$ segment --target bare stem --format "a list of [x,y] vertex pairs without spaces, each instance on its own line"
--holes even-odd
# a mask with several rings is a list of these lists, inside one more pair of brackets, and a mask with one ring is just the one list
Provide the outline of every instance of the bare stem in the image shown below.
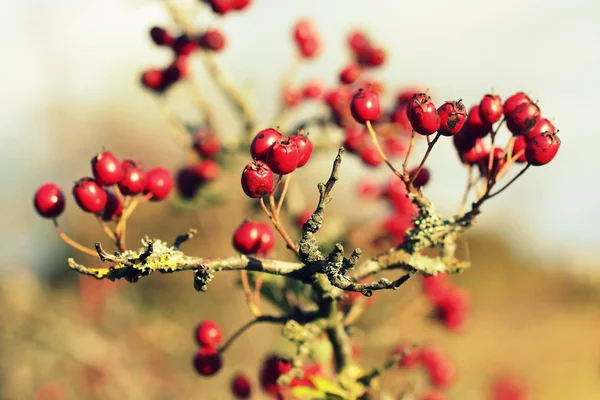
[[409,185],[412,185],[415,179],[416,179],[428,158],[434,146],[439,139],[441,135],[440,133],[437,133],[434,139],[430,142],[428,142],[428,147],[426,151],[420,164],[415,171],[412,178],[411,177]]
[[411,134],[411,137],[409,142],[409,146],[407,150],[403,164],[402,163],[403,173],[406,180],[408,177],[408,161],[414,147],[416,132],[413,130]]
[[284,184],[277,206],[276,211],[277,215],[279,215],[283,205],[284,200],[288,190],[289,184],[291,178],[291,174],[289,174],[285,176],[284,180]]
[[392,164],[384,152],[380,145],[375,131],[372,126],[371,121],[366,121],[366,125],[375,146],[377,151],[382,159],[392,171],[396,175],[399,177],[402,177],[402,175]]

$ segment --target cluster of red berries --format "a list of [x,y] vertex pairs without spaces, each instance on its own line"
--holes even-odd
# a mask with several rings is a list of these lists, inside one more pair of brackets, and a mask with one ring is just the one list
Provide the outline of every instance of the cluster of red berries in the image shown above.
[[222,332],[218,324],[210,320],[205,320],[198,325],[195,332],[195,339],[200,348],[196,353],[193,359],[193,365],[199,375],[204,376],[211,376],[215,374],[221,369],[223,362],[221,355],[216,347],[221,343],[222,337]]
[[423,279],[423,288],[425,294],[435,309],[435,316],[444,323],[447,328],[454,331],[459,331],[463,329],[468,320],[469,313],[471,305],[471,297],[469,292],[453,283],[446,274],[436,274],[438,275],[428,276]]
[[290,384],[285,386],[278,384],[279,377],[289,372],[293,368],[291,363],[275,355],[269,355],[263,362],[260,372],[259,378],[262,389],[271,396],[278,399],[288,390],[295,387],[303,386],[315,388],[311,381],[311,377],[323,375],[322,367],[316,363],[307,364],[302,367],[303,373],[302,377],[296,377],[291,380]]
[[[140,162],[129,160],[120,161],[112,152],[105,151],[96,155],[91,161],[93,177],[84,177],[75,182],[72,193],[78,206],[84,211],[99,215],[106,221],[115,220],[121,216],[123,209],[123,199],[121,195],[128,196],[144,195],[150,200],[157,201],[165,199],[173,188],[173,179],[169,171],[162,167],[156,167],[146,171]],[[37,190],[34,199],[35,208],[40,215],[46,218],[56,218],[64,211],[65,205],[64,195],[58,186],[53,183],[46,183]],[[112,186],[116,191],[111,190]]]
[[307,19],[301,19],[293,26],[293,37],[298,49],[300,55],[306,59],[312,59],[319,55],[319,54],[322,49],[322,43],[317,30],[313,22]]
[[236,230],[233,235],[232,242],[234,248],[241,253],[247,255],[255,255],[264,256],[270,253],[275,246],[275,235],[273,229],[269,224],[262,222],[258,222],[244,221]]
[[394,354],[406,353],[399,361],[398,366],[401,368],[413,368],[419,365],[424,366],[429,378],[430,383],[434,388],[420,398],[423,400],[431,400],[435,399],[444,400],[447,398],[441,391],[448,388],[456,381],[457,369],[451,360],[436,347],[432,345],[424,345],[420,347],[411,347],[410,343],[402,343],[395,349]]
[[221,175],[221,167],[216,161],[221,151],[222,145],[218,137],[211,131],[205,128],[199,128],[194,135],[192,147],[195,154],[200,160],[184,167],[179,170],[176,176],[176,180],[178,191],[182,197],[188,199],[194,197],[199,189],[216,180]]
[[235,11],[240,11],[244,9],[251,4],[251,0],[200,0],[203,2],[208,4],[215,13],[222,15]]
[[299,134],[288,137],[283,135],[275,129],[269,128],[257,133],[250,146],[251,155],[254,161],[246,165],[241,176],[241,183],[244,193],[252,198],[259,198],[272,192],[275,187],[274,174],[286,175],[305,165],[311,157],[313,149],[313,144],[306,136]]
[[327,87],[325,83],[316,79],[307,81],[300,89],[298,89],[290,85],[286,85],[283,89],[282,100],[286,107],[293,107],[299,104],[303,101],[308,101],[321,100],[325,93]]
[[353,55],[353,61],[344,67],[338,76],[341,84],[352,84],[358,80],[364,68],[370,68],[379,67],[383,65],[386,59],[386,53],[384,49],[375,45],[369,37],[363,31],[355,31],[350,34],[348,38],[347,44]]

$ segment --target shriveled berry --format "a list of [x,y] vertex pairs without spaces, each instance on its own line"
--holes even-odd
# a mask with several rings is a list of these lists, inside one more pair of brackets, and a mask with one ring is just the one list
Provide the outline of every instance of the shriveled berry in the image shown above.
[[518,156],[515,160],[515,162],[522,163],[526,162],[527,160],[525,155],[525,151],[527,144],[526,137],[524,136],[516,136],[513,145],[512,156]]
[[466,108],[461,101],[456,102],[454,101],[448,101],[437,109],[440,119],[440,127],[438,131],[441,135],[448,136],[453,136],[460,132],[464,125],[467,118],[467,112]]
[[482,99],[479,105],[479,112],[480,118],[483,122],[491,125],[499,121],[503,114],[503,105],[500,96],[492,94],[486,94]]
[[164,76],[162,71],[158,69],[150,69],[143,72],[141,76],[141,82],[143,86],[154,91],[159,92],[164,89]]
[[211,347],[203,347],[196,353],[194,357],[193,362],[194,367],[199,375],[204,376],[213,376],[221,369],[223,362],[222,358],[220,354],[215,348]]
[[194,136],[194,148],[200,156],[207,158],[213,158],[220,152],[221,148],[221,143],[218,137],[213,133],[207,129],[199,129]]
[[554,159],[560,147],[561,142],[558,136],[553,132],[544,132],[539,134],[528,141],[525,151],[525,156],[528,163],[534,166],[539,166],[547,164]]
[[517,92],[508,98],[504,103],[503,110],[504,114],[507,119],[517,106],[523,103],[530,103],[531,99],[523,92]]
[[419,364],[420,360],[420,353],[419,349],[413,346],[409,343],[402,343],[395,349],[394,354],[399,354],[406,353],[398,360],[398,366],[401,367],[410,368],[415,366]]
[[295,142],[298,149],[299,160],[298,158],[298,168],[303,167],[309,160],[312,154],[313,150],[313,144],[307,136],[297,134],[290,137],[290,141]]
[[254,138],[250,146],[251,155],[253,159],[262,161],[266,161],[268,151],[272,146],[278,139],[282,138],[282,136],[276,129],[271,128],[260,130]]
[[107,193],[93,178],[85,177],[76,182],[73,188],[73,195],[79,207],[86,212],[95,213],[101,212],[105,207],[107,200]]
[[251,396],[251,386],[250,381],[246,375],[239,373],[232,378],[231,384],[231,389],[232,393],[236,399],[249,399]]
[[299,153],[297,144],[289,138],[285,137],[278,140],[270,147],[266,158],[266,162],[273,172],[277,174],[283,175],[291,173],[298,167],[299,161]]
[[91,161],[92,171],[97,182],[103,186],[111,186],[119,183],[124,176],[125,171],[121,163],[115,155],[109,151],[105,151],[96,155]]
[[203,347],[214,347],[219,345],[222,339],[222,332],[220,326],[215,322],[211,320],[204,320],[196,327],[195,334],[195,338],[198,344]]
[[479,110],[479,105],[474,105],[470,110],[467,118],[463,127],[462,131],[464,135],[473,139],[478,138],[482,138],[488,135],[492,129],[492,125],[486,122],[482,121]]
[[273,189],[274,183],[273,173],[267,164],[261,161],[257,160],[246,165],[241,176],[241,183],[244,193],[251,198],[258,198],[266,194],[270,194]]
[[55,218],[61,215],[65,207],[65,198],[60,188],[55,183],[46,183],[38,188],[34,197],[34,206],[39,215],[45,218]]
[[360,76],[361,72],[361,68],[359,64],[352,62],[342,69],[340,73],[339,79],[341,83],[346,84],[351,84],[355,82]]
[[258,224],[253,222],[245,221],[235,230],[232,242],[235,249],[243,254],[256,254],[261,249],[261,236],[262,232]]
[[507,118],[510,126],[514,128],[510,130],[513,134],[522,135],[527,134],[537,123],[541,116],[541,112],[538,106],[533,103],[522,103],[517,106]]
[[150,36],[152,40],[156,45],[163,46],[171,46],[174,42],[174,37],[168,32],[163,28],[155,26],[151,28],[150,32]]
[[259,240],[260,244],[259,247],[258,254],[265,255],[269,253],[275,246],[275,236],[274,231],[271,225],[267,223],[261,222],[256,223],[259,233]]
[[431,97],[424,93],[417,93],[412,98],[407,107],[407,115],[412,126],[415,132],[424,135],[430,135],[438,131],[441,125],[441,119],[434,105],[431,100]]
[[[411,170],[409,173],[410,178],[413,179],[413,184],[415,188],[420,188],[425,186],[429,181],[430,177],[430,173],[428,168],[427,167],[423,167],[418,171],[418,175],[416,169]],[[416,173],[416,178],[415,176]]]
[[125,172],[123,177],[118,185],[121,192],[125,195],[136,195],[140,193],[145,189],[146,181],[146,177],[142,167],[135,162],[130,160],[125,160],[122,165],[123,165]]
[[176,38],[173,44],[172,48],[176,55],[181,56],[187,56],[191,54],[199,49],[199,45],[193,40],[184,33]]
[[105,221],[109,221],[114,219],[122,215],[123,207],[123,203],[111,190],[106,190],[107,196],[107,201],[105,206],[101,214],[102,219]]
[[528,131],[525,135],[526,140],[529,140],[541,133],[546,132],[556,132],[556,128],[548,119],[544,118],[540,118],[532,129]]
[[149,170],[146,174],[146,183],[145,192],[152,194],[151,200],[158,201],[167,197],[170,193],[174,185],[173,177],[169,171],[162,167],[156,167]]
[[382,164],[383,160],[381,157],[374,144],[370,143],[367,143],[362,146],[358,152],[358,154],[362,161],[368,166],[372,167],[376,167]]
[[178,190],[179,194],[184,198],[189,199],[194,197],[197,191],[202,183],[198,175],[192,167],[184,167],[177,172],[176,179],[176,183]]
[[225,37],[220,31],[216,30],[209,30],[200,36],[199,41],[200,46],[205,50],[220,51],[225,47],[226,42]]
[[368,121],[374,121],[378,119],[381,113],[381,109],[378,94],[374,91],[370,89],[360,89],[354,93],[351,100],[350,107],[352,115],[357,122],[364,124]]

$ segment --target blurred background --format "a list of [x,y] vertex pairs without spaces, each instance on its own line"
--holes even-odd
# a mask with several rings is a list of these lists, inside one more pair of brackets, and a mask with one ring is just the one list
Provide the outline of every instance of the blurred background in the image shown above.
[[[500,197],[488,202],[468,240],[474,268],[454,280],[472,292],[473,311],[468,328],[462,334],[450,334],[407,307],[420,295],[419,282],[411,282],[405,290],[383,294],[359,326],[365,364],[373,367],[401,337],[435,342],[459,365],[459,381],[448,393],[452,399],[487,399],[489,382],[498,371],[513,371],[527,384],[528,399],[600,399],[600,233],[600,191],[596,190],[596,153],[600,142],[593,124],[600,78],[596,71],[600,62],[598,5],[591,0],[507,1],[495,6],[475,0],[418,2],[341,0],[319,1],[256,0],[246,11],[217,19],[208,9],[197,18],[200,26],[219,27],[227,36],[227,48],[216,60],[250,100],[262,124],[270,124],[280,99],[280,78],[295,55],[290,28],[300,16],[312,19],[325,40],[323,56],[300,67],[297,82],[317,77],[332,85],[349,56],[344,42],[350,28],[363,28],[389,52],[389,62],[375,75],[392,91],[415,84],[430,88],[436,102],[461,98],[469,107],[492,89],[504,98],[521,89],[537,100],[545,115],[559,128],[563,147],[554,161],[543,168],[533,168]],[[140,86],[139,75],[146,68],[168,64],[171,53],[152,44],[147,34],[152,25],[173,26],[161,0],[22,1],[0,3],[0,32],[2,39],[0,132],[2,136],[2,208],[0,283],[0,399],[190,399],[229,398],[228,383],[232,373],[241,370],[254,377],[260,361],[278,335],[277,327],[261,326],[241,338],[228,352],[223,372],[211,380],[197,378],[189,362],[195,349],[191,334],[196,323],[205,318],[217,318],[226,333],[250,319],[241,290],[234,291],[234,276],[218,276],[204,295],[193,291],[191,274],[149,277],[136,284],[99,282],[74,275],[65,264],[73,252],[56,237],[52,225],[36,216],[30,198],[40,184],[51,180],[68,189],[74,180],[89,174],[89,159],[104,147],[117,155],[174,170],[185,163],[185,153],[172,138],[158,99]],[[244,217],[237,173],[248,160],[241,158],[213,188],[230,202],[190,211],[172,204],[148,204],[134,215],[128,231],[131,243],[144,235],[168,240],[192,227],[200,230],[200,236],[186,246],[190,253],[205,256],[231,255],[230,235]],[[460,200],[466,176],[449,141],[437,145],[428,164],[433,176],[426,193],[442,211],[451,215]],[[303,204],[314,207],[317,182],[326,178],[334,152],[324,152],[294,181]],[[71,237],[89,245],[101,237],[101,229],[69,199],[61,224]],[[352,193],[357,182],[366,175],[383,182],[389,175],[385,169],[367,170],[354,157],[346,157],[337,193]],[[343,194],[334,199],[333,218],[358,223],[381,209]],[[216,107],[220,136],[239,134],[226,104],[198,70],[199,86]],[[184,88],[175,88],[170,100],[181,115],[189,115]],[[401,389],[404,381],[393,374],[381,383],[392,394]],[[193,0],[180,0],[181,7],[189,7]],[[82,263],[94,260],[75,254]]]

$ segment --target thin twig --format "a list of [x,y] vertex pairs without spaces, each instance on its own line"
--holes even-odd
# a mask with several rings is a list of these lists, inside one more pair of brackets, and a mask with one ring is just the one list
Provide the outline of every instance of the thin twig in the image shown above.
[[284,181],[284,185],[281,193],[279,199],[276,209],[276,214],[279,216],[288,189],[290,180],[291,178],[291,174],[289,174],[285,176]]
[[441,136],[441,134],[437,133],[434,139],[430,142],[428,142],[428,147],[424,156],[420,164],[415,171],[412,178],[410,180],[409,185],[412,185],[415,179],[416,179],[428,158],[431,152],[431,151],[438,140]]
[[399,177],[402,177],[402,174],[395,168],[386,155],[380,145],[375,131],[372,126],[371,121],[366,121],[366,125],[377,151],[382,159],[392,171],[396,175]]

